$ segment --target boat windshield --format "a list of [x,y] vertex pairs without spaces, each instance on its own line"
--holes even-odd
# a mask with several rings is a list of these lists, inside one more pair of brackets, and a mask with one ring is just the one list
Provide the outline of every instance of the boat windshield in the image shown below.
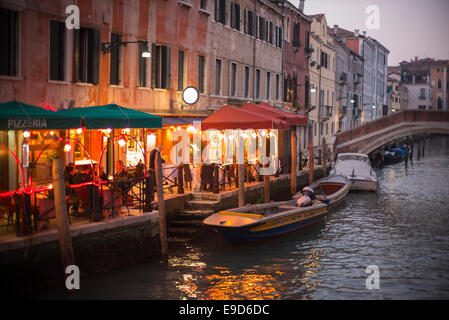
[[363,155],[358,155],[350,154],[352,155],[346,154],[348,155],[339,155],[337,159],[337,162],[342,161],[354,160],[369,163],[369,159],[367,156]]

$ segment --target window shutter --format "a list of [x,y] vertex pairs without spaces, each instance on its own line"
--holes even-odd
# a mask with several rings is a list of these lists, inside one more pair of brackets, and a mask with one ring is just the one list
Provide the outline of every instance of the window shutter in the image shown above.
[[171,53],[170,47],[166,46],[162,47],[166,50],[164,50],[165,62],[166,60],[165,68],[164,73],[165,71],[165,77],[166,83],[165,81],[164,88],[166,89],[170,89],[170,79],[171,74],[170,70],[171,60],[171,56],[170,51]]
[[215,0],[215,21],[219,21],[219,10],[220,0]]
[[236,29],[240,31],[240,5],[236,3],[235,6],[235,15]]
[[88,34],[88,82],[95,84],[99,84],[99,65],[100,43],[100,30],[94,29],[89,29]]
[[74,82],[80,82],[80,34],[80,29],[75,29],[74,32]]
[[157,48],[156,44],[152,43],[151,62],[151,86],[152,88],[156,88],[157,66],[157,58],[156,60],[157,54]]

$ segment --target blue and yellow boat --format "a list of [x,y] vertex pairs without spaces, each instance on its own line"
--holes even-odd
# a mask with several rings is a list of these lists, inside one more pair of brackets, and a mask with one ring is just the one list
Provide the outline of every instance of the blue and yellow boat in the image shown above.
[[256,241],[274,237],[289,232],[308,227],[324,220],[330,208],[343,200],[349,191],[350,183],[346,177],[342,176],[331,176],[317,181],[310,186],[322,200],[315,200],[312,205],[305,207],[296,207],[296,200],[285,201],[254,205],[250,205],[219,212],[212,215],[203,220],[203,224],[222,234],[224,238],[231,242],[250,241]]

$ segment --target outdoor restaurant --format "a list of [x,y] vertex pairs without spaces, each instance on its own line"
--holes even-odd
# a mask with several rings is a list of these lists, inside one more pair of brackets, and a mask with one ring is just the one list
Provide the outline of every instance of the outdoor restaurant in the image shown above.
[[[2,177],[0,184],[0,233],[11,232],[19,236],[32,234],[46,228],[55,216],[52,189],[52,159],[61,158],[65,171],[67,208],[71,220],[82,219],[90,221],[98,221],[124,215],[132,215],[151,211],[154,194],[154,176],[150,167],[150,154],[157,146],[162,146],[164,192],[171,194],[189,192],[218,192],[238,187],[238,149],[243,146],[244,178],[245,183],[262,181],[260,170],[276,158],[276,174],[288,166],[278,163],[286,160],[286,148],[291,153],[292,145],[300,138],[300,127],[305,128],[307,123],[306,117],[265,104],[247,104],[240,108],[225,105],[206,118],[190,117],[163,117],[112,104],[98,106],[56,110],[51,107],[38,107],[16,101],[0,103],[0,168]],[[295,136],[295,142],[290,141],[290,135]]]

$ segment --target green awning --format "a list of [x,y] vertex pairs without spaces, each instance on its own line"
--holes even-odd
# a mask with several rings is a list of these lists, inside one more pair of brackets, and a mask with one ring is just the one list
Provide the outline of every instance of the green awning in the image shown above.
[[81,119],[74,117],[67,118],[57,112],[52,111],[39,107],[15,101],[6,102],[0,103],[0,130],[58,130],[76,128],[81,127]]
[[162,128],[162,117],[139,111],[119,106],[115,104],[110,104],[102,106],[86,107],[61,110],[57,112],[62,115],[66,115],[69,117],[77,117],[83,119],[83,123],[86,129],[105,129],[109,128],[113,129],[130,128]]

